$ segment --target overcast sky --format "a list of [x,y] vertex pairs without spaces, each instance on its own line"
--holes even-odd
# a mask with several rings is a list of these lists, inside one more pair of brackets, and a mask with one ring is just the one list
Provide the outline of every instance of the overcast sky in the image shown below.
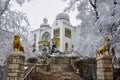
[[[27,2],[23,4],[23,6],[19,8],[17,6],[16,9],[20,9],[18,10],[25,12],[28,17],[29,21],[31,25],[31,29],[34,30],[38,28],[39,28],[40,24],[43,23],[43,18],[47,18],[48,19],[48,23],[51,25],[55,19],[56,15],[59,13],[63,12],[64,9],[67,4],[66,2],[62,2],[61,0],[33,0],[29,3]],[[76,21],[75,15],[76,17],[76,12],[73,13],[72,11],[70,14],[69,12],[70,20],[71,23],[74,27],[74,25],[78,25],[79,21],[77,19]]]

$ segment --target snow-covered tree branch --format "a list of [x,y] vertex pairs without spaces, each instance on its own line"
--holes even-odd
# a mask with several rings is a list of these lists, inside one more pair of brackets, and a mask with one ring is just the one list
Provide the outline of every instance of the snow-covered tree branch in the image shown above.
[[[0,2],[2,3],[0,6],[0,15],[2,15],[7,10],[10,0],[4,1],[4,4],[2,2],[3,2],[2,0]],[[3,5],[2,4],[3,4]]]
[[[22,39],[21,38],[22,42],[22,43],[25,47],[26,52],[28,52],[28,48],[30,52],[30,50],[29,45],[30,47],[30,43],[28,39],[30,27],[29,27],[30,25],[26,15],[25,14],[25,13],[17,11],[12,10],[11,7],[11,3],[12,5],[11,1],[13,0],[0,0],[0,56],[1,56],[5,56],[3,57],[0,57],[1,58],[0,60],[3,60],[2,64],[3,62],[4,64],[5,60],[4,57],[6,58],[7,58],[12,50],[12,45],[13,41],[12,43],[13,39],[12,39],[15,33],[20,34]],[[18,4],[22,5],[25,1],[26,0],[15,0],[16,4]]]
[[[95,55],[96,51],[103,43],[103,37],[108,36],[110,39],[111,48],[113,48],[115,49],[115,53],[118,54],[120,53],[120,17],[119,19],[120,13],[120,1],[118,0],[76,0],[68,0],[69,2],[68,8],[65,9],[66,12],[66,10],[70,11],[69,10],[76,5],[78,11],[77,18],[81,20],[82,22],[80,26],[80,33],[79,38],[80,40],[79,45],[79,50],[80,54],[92,56],[93,55]],[[74,2],[76,3],[73,3]]]

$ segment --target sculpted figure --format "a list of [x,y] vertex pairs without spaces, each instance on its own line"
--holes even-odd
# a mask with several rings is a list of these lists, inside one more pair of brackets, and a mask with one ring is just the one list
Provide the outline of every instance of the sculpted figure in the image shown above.
[[14,52],[16,48],[18,51],[22,51],[24,54],[24,51],[25,53],[24,48],[21,44],[20,39],[20,35],[16,34],[15,36],[14,34],[13,42],[13,46]]
[[107,43],[110,41],[108,37],[104,37],[104,45],[100,47],[97,51],[96,56],[98,57],[102,55],[106,55],[106,50],[108,53],[109,56],[110,54],[110,45]]

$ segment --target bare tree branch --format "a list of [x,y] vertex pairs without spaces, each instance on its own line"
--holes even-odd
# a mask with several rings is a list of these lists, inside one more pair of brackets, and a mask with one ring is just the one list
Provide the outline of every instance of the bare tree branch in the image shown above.
[[5,2],[5,6],[3,10],[0,14],[1,15],[5,12],[8,7],[10,0],[8,0]]
[[96,9],[96,4],[97,0],[94,1],[94,3],[90,0],[89,1],[89,2],[95,11],[96,15],[96,19],[99,19],[97,10]]
[[95,1],[94,5],[93,2],[90,0],[89,1],[90,3],[93,8],[96,9],[96,0]]

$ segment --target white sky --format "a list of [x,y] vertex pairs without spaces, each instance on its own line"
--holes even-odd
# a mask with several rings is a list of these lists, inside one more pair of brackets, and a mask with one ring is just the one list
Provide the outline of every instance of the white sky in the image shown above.
[[[19,9],[19,10],[24,12],[24,14],[25,12],[29,20],[31,29],[32,30],[39,28],[40,24],[43,23],[43,18],[47,18],[48,19],[48,23],[51,25],[55,19],[56,15],[59,13],[63,12],[64,8],[68,5],[67,4],[66,2],[62,2],[61,0],[34,0],[30,1],[30,3],[26,2],[27,3],[24,3],[22,7],[17,7],[18,5],[15,7],[13,8],[18,9]],[[71,12],[70,14],[69,12],[70,20],[71,23],[74,27],[74,25],[78,25],[79,21],[77,19],[76,21],[75,15],[76,17],[76,12]]]

